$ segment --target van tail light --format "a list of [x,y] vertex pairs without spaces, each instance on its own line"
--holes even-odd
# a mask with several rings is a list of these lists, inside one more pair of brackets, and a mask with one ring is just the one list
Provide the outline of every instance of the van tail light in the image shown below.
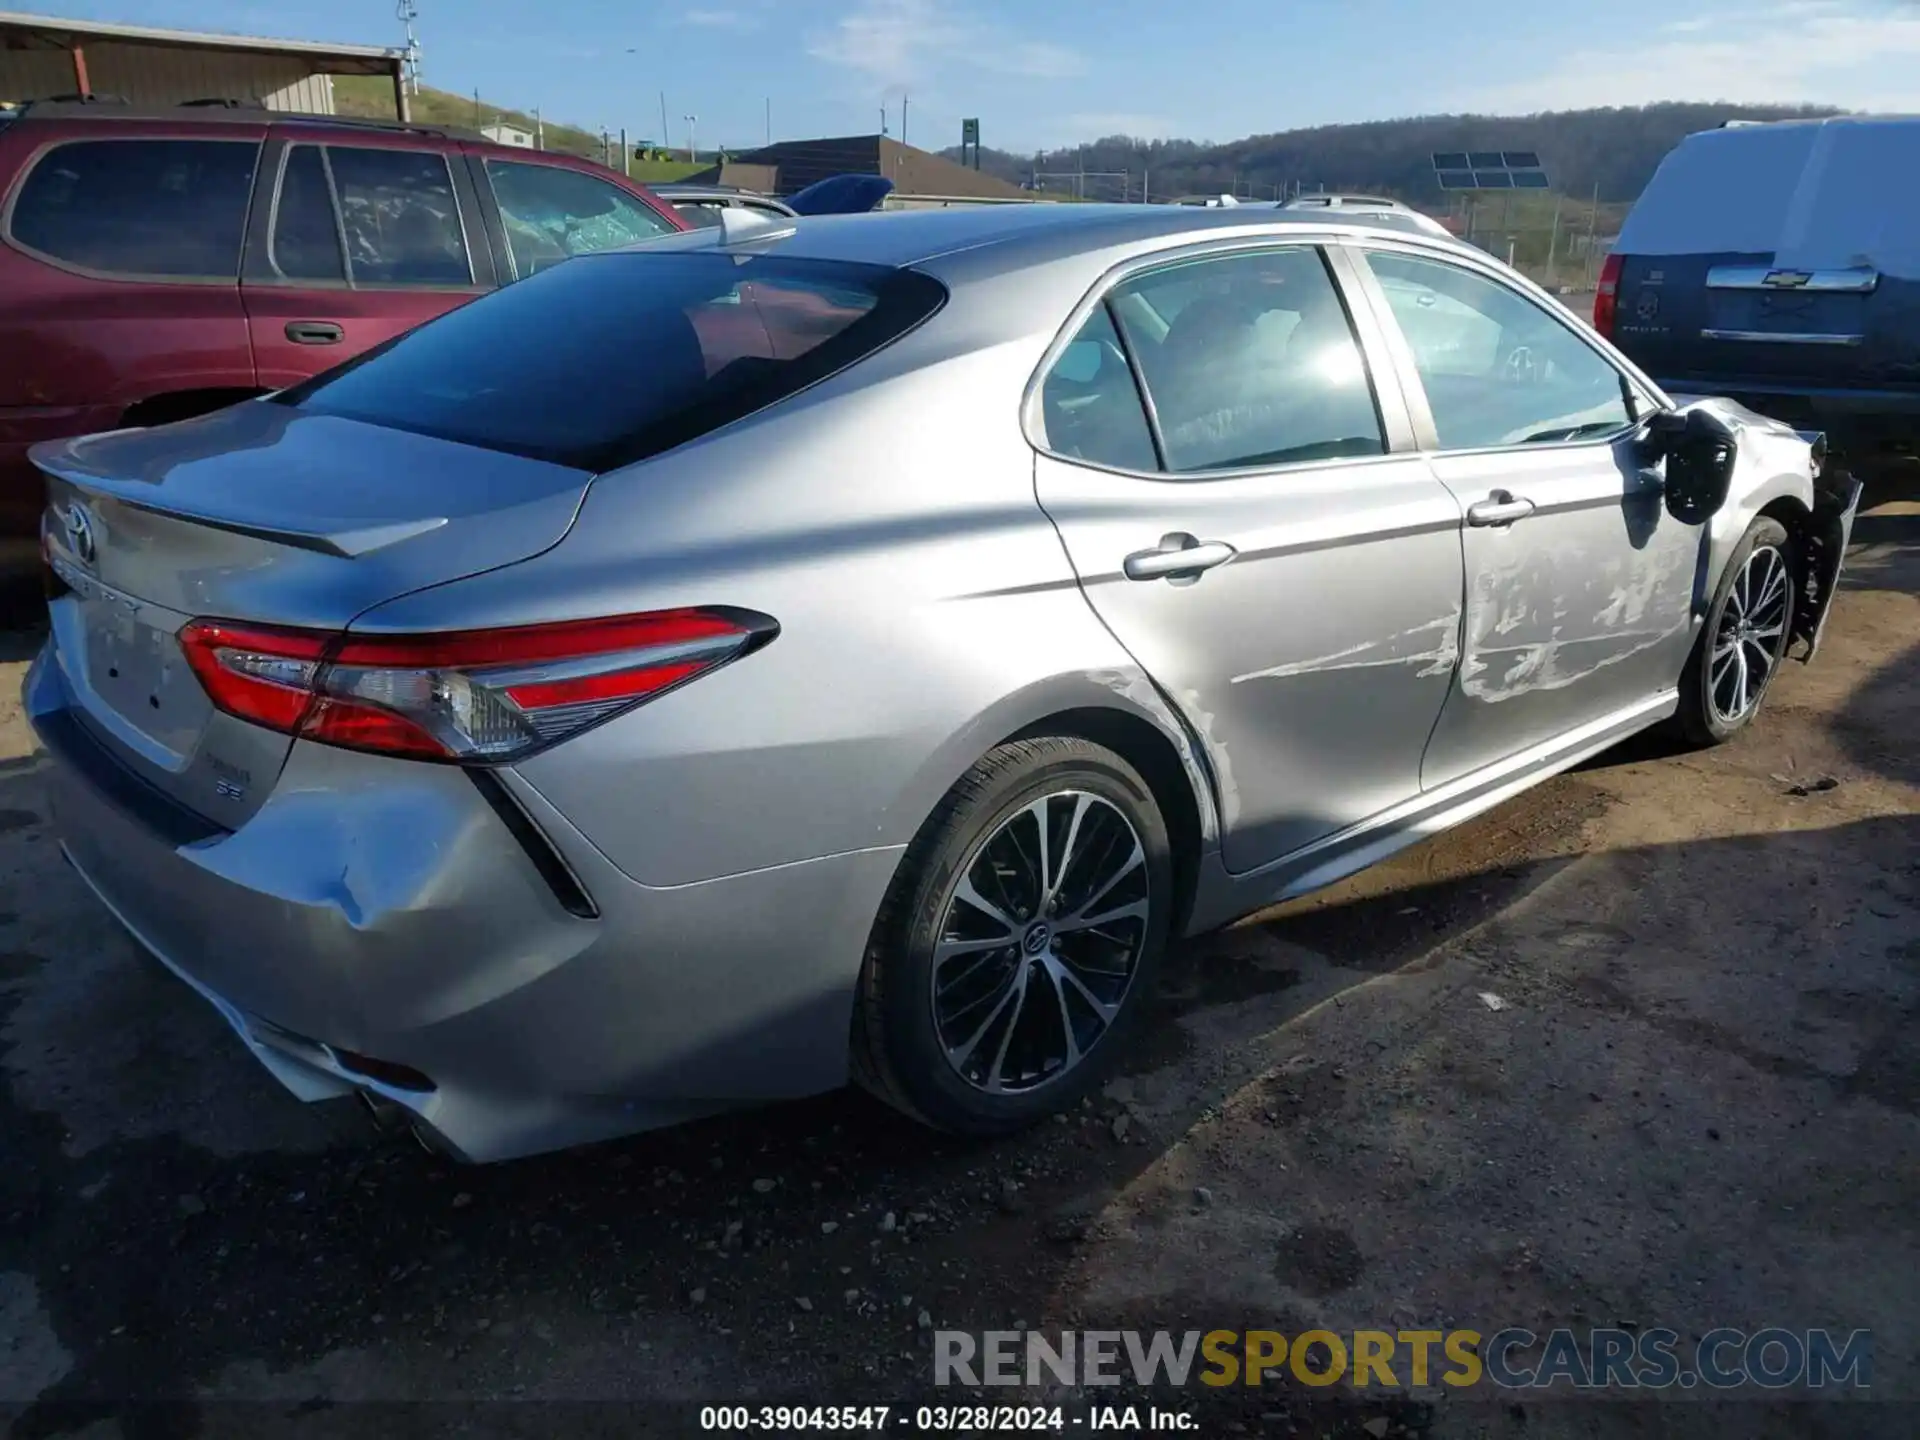
[[1623,264],[1623,255],[1611,252],[1605,259],[1599,276],[1593,311],[1593,327],[1598,334],[1610,340],[1614,338],[1616,325],[1619,282]]
[[186,659],[217,709],[279,732],[345,748],[437,761],[494,763],[518,759],[583,731],[728,663],[773,639],[778,625],[767,616],[726,608],[701,608],[523,627],[399,636],[364,636],[196,618],[178,633]]

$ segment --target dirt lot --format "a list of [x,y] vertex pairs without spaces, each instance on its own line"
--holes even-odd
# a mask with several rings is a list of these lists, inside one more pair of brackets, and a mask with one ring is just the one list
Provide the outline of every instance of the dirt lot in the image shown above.
[[[1666,1325],[1690,1337],[1718,1325],[1870,1328],[1877,1403],[1769,1410],[1580,1401],[1304,1400],[1300,1390],[1180,1396],[1211,1433],[1505,1435],[1920,1434],[1920,535],[1920,490],[1879,490],[1859,526],[1848,588],[1818,664],[1789,669],[1758,732],[1713,753],[1679,754],[1643,739],[1329,893],[1185,947],[1133,1072],[1084,1112],[1008,1145],[969,1147],[928,1137],[853,1093],[505,1168],[465,1170],[369,1133],[353,1108],[299,1106],[257,1070],[210,1012],[127,942],[57,858],[33,748],[13,700],[31,637],[6,642],[0,762],[0,1397],[17,1436],[334,1435],[380,1433],[620,1433],[693,1428],[692,1402],[793,1395],[872,1403],[926,1392],[930,1328],[1179,1327]],[[375,1413],[352,1401],[522,1401]],[[537,1400],[657,1401],[652,1410],[556,1409]]]

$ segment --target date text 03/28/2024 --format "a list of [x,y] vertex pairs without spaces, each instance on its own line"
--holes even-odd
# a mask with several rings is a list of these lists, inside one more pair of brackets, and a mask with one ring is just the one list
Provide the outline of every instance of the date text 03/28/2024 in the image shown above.
[[1061,1432],[1071,1428],[1127,1433],[1154,1432],[1187,1432],[1196,1429],[1195,1418],[1185,1412],[1153,1406],[1092,1406],[1084,1413],[1072,1412],[1060,1406],[962,1405],[907,1407],[885,1406],[707,1406],[700,1411],[700,1429],[721,1432],[874,1431],[904,1428],[917,1433],[974,1432]]

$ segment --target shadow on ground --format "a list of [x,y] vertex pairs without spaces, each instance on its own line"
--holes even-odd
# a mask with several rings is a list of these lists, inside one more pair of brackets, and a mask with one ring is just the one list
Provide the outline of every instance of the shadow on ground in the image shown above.
[[[464,1169],[362,1130],[357,1110],[296,1106],[245,1058],[183,989],[121,941],[80,1003],[128,1028],[177,1014],[207,1045],[188,1062],[139,1041],[111,1049],[96,1073],[69,1055],[58,1103],[27,1108],[11,1085],[0,1101],[0,1276],[22,1275],[65,1364],[12,1430],[30,1440],[117,1415],[127,1440],[194,1434],[217,1420],[194,1402],[205,1392],[267,1395],[305,1433],[322,1433],[340,1397],[902,1395],[924,1392],[929,1326],[976,1328],[1152,1319],[1145,1314],[1051,1314],[1064,1274],[1100,1246],[1100,1215],[1195,1130],[1264,1084],[1275,1124],[1310,1131],[1342,1082],[1332,1064],[1289,1081],[1291,1023],[1463,937],[1555,876],[1580,853],[1582,830],[1609,802],[1590,776],[1575,774],[1344,885],[1181,948],[1166,970],[1165,996],[1128,1075],[1080,1113],[998,1146],[932,1137],[854,1091],[490,1170]],[[1781,945],[1801,943],[1810,904],[1847,912],[1849,928],[1826,939],[1920,975],[1920,818],[1900,816],[1623,852],[1609,859],[1650,897],[1693,907],[1702,930],[1770,924]],[[1677,1068],[1708,1054],[1820,1088],[1831,1107],[1877,1106],[1910,1116],[1920,1102],[1920,1027],[1909,997],[1876,1009],[1843,993],[1807,1001],[1874,1028],[1845,1072],[1598,987],[1578,1000],[1665,1026]],[[88,1087],[167,1088],[186,1064],[241,1117],[239,1141],[221,1153],[166,1133],[76,1148],[63,1115]],[[1870,774],[1920,781],[1912,724],[1920,645],[1859,685],[1833,724],[1850,757]],[[12,903],[22,909],[81,905],[74,880],[53,863],[38,761],[0,769],[0,842],[24,846]],[[47,957],[0,951],[0,1063],[18,1074],[21,1006],[49,980]],[[1865,858],[1906,879],[1817,898],[1822,867]],[[1426,1077],[1435,1102],[1471,1104],[1479,1078],[1469,1069]],[[1861,543],[1906,547],[1920,517],[1888,516]],[[1210,1402],[1255,1427],[1274,1402],[1238,1394]],[[1912,1171],[1885,1193],[1892,1213],[1920,1214]],[[1597,765],[1658,759],[1664,742],[1647,739]],[[1333,1434],[1361,1412],[1335,1408],[1325,1421]],[[1313,1284],[1340,1287],[1342,1269],[1319,1267]],[[1425,1427],[1426,1411],[1395,1412],[1395,1422]],[[295,1132],[300,1145],[246,1138]],[[1772,1418],[1740,1433],[1779,1433]]]

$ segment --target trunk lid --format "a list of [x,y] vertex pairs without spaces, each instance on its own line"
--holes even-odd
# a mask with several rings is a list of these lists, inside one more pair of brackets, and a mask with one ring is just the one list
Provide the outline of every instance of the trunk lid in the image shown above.
[[185,661],[176,633],[191,618],[206,617],[339,630],[368,608],[400,595],[522,560],[561,540],[592,477],[583,471],[256,400],[201,419],[155,430],[123,431],[38,447],[32,457],[48,477],[49,507],[44,524],[50,558],[68,589],[49,604],[56,655],[80,719],[123,765],[171,798],[232,829],[263,801],[291,746],[290,738],[215,711]]

